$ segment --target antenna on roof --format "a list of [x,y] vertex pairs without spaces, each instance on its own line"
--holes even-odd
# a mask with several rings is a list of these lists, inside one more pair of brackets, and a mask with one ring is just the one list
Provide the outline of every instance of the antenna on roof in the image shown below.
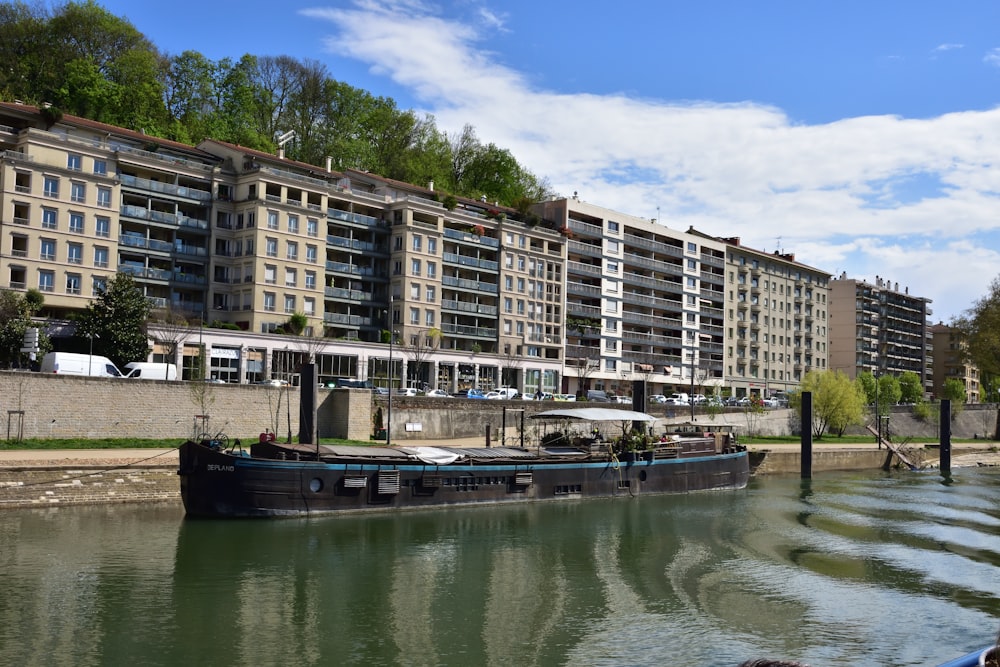
[[776,240],[776,249],[778,254],[782,254],[783,250],[781,246],[781,241],[782,237],[777,235]]

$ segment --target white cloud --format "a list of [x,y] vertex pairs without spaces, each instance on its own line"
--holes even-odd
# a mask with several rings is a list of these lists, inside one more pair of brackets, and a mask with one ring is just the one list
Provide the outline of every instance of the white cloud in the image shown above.
[[936,54],[945,52],[964,48],[964,44],[948,43],[943,43],[932,49],[932,54],[936,55]]
[[[338,33],[326,42],[331,53],[361,61],[413,92],[444,131],[458,132],[466,122],[474,125],[480,138],[509,148],[520,161],[566,196],[578,190],[581,198],[601,206],[659,221],[676,230],[693,226],[719,236],[740,236],[747,246],[774,250],[779,234],[783,248],[805,263],[829,271],[872,280],[877,273],[934,300],[936,315],[946,319],[970,306],[991,281],[998,265],[996,234],[999,230],[1000,174],[996,167],[1000,134],[1000,110],[960,112],[927,119],[875,116],[851,118],[820,125],[794,124],[780,109],[756,104],[684,103],[633,98],[623,95],[566,94],[534,87],[525,75],[501,65],[498,58],[479,47],[484,36],[475,29],[484,17],[445,18],[417,2],[364,0],[346,8],[308,10],[308,16],[326,19]],[[950,50],[961,45],[943,44],[934,51]],[[989,55],[1000,65],[999,48]]]
[[983,58],[983,62],[991,66],[1000,67],[1000,48],[994,48],[987,53]]

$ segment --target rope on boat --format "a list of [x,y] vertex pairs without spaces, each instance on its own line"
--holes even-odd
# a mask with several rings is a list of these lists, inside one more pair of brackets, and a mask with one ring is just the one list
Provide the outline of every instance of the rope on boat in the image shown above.
[[92,471],[73,476],[61,476],[57,479],[43,481],[23,484],[16,488],[24,488],[64,482],[70,480],[81,479],[106,473],[126,469],[174,452],[180,449],[180,445],[152,456],[125,464]]

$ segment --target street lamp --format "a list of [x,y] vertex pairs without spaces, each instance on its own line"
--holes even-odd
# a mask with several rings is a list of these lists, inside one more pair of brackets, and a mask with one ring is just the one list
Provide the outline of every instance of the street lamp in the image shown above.
[[389,345],[389,358],[387,371],[388,389],[387,413],[386,428],[386,446],[391,446],[391,425],[393,382],[393,354],[395,333],[392,320],[394,299],[390,294],[390,307],[387,313],[387,325],[390,336]]
[[87,334],[89,339],[89,347],[88,370],[88,376],[93,374],[92,364],[93,350],[93,340],[95,337],[100,338],[98,334],[91,331]]

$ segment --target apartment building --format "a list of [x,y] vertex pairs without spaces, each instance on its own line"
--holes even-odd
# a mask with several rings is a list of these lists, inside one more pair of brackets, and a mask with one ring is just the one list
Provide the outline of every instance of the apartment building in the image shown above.
[[957,329],[940,322],[929,327],[932,343],[934,363],[933,368],[932,388],[933,396],[941,398],[945,381],[952,379],[959,381],[965,387],[966,403],[979,403],[983,400],[979,369],[964,358],[963,354],[965,347],[964,337]]
[[901,291],[898,284],[877,275],[874,282],[849,278],[844,274],[830,282],[831,313],[830,362],[831,369],[844,371],[852,379],[865,370],[876,375],[887,373],[895,375],[910,371],[920,376],[926,395],[933,393],[933,370],[934,360],[932,334],[927,321],[932,314],[929,299],[911,295],[905,286]]
[[731,396],[758,396],[765,398],[797,388],[806,373],[812,370],[822,371],[828,368],[829,307],[829,273],[796,261],[794,254],[779,251],[770,253],[743,245],[738,237],[717,239],[724,243],[726,263],[724,382]]
[[[183,377],[192,377],[201,348],[207,349],[212,378],[244,383],[292,373],[304,357],[316,355],[322,378],[369,379],[378,384],[418,384],[453,390],[473,385],[487,389],[509,382],[526,391],[556,391],[561,383],[563,328],[562,296],[565,238],[550,224],[486,202],[438,196],[430,183],[425,189],[360,172],[343,173],[216,141],[193,147],[71,116],[62,117],[25,105],[0,103],[0,288],[43,291],[48,315],[57,320],[86,305],[115,272],[129,272],[158,311],[182,315],[200,326],[182,336]],[[301,338],[280,335],[294,314],[304,314],[308,323]],[[239,328],[240,338],[211,326],[217,322]],[[156,342],[154,359],[168,355],[167,345]]]
[[646,380],[647,393],[714,393],[722,384],[724,285],[724,244],[712,239],[673,230],[654,221],[633,217],[572,198],[547,201],[535,207],[544,219],[555,221],[567,238],[565,313],[566,317],[566,360],[562,390],[571,393],[591,388],[630,396],[634,380]]

